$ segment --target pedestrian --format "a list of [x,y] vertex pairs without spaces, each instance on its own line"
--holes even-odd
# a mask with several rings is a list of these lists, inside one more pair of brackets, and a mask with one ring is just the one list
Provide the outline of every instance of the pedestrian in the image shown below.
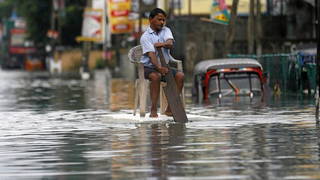
[[[158,117],[157,111],[158,107],[158,103],[160,88],[161,77],[168,73],[169,69],[166,67],[162,67],[159,58],[157,51],[158,48],[161,48],[166,62],[169,63],[170,59],[171,59],[170,50],[173,46],[174,40],[171,30],[165,26],[167,14],[163,10],[159,8],[155,8],[150,12],[149,19],[149,26],[142,36],[141,35],[140,43],[142,47],[143,54],[141,58],[141,61],[144,65],[145,78],[151,81],[150,85],[151,107],[150,117],[154,118]],[[182,90],[184,82],[184,73],[174,69],[170,69],[172,72],[175,79],[177,85],[178,93],[180,94]],[[172,113],[169,104],[167,108],[164,113],[168,116],[172,116]]]

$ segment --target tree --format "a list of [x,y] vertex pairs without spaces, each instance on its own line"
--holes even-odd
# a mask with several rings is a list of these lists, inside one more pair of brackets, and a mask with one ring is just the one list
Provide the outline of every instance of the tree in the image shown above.
[[14,1],[3,1],[5,2],[1,2],[0,5],[0,21],[2,21],[4,19],[9,18],[12,12],[14,7],[13,2]]
[[49,22],[50,16],[50,12],[51,6],[50,1],[36,0],[27,0],[29,1],[21,0],[14,0],[15,2],[15,6],[17,9],[17,13],[26,20],[28,37],[31,40],[38,46],[42,46],[43,45],[48,41],[47,34],[48,29],[50,21]]
[[67,1],[66,2],[66,6],[64,14],[66,14],[61,19],[61,43],[65,45],[76,45],[77,43],[75,40],[76,37],[81,35],[82,22],[83,18],[82,19],[84,7],[86,6],[86,0],[69,0]]
[[[26,20],[28,37],[30,40],[34,41],[37,46],[44,46],[49,40],[47,33],[50,27],[50,23],[52,6],[52,0],[6,0],[0,3],[0,17],[8,18],[11,14],[13,10],[16,10],[18,16],[22,17]],[[80,35],[81,31],[82,20],[82,16],[83,10],[86,4],[86,0],[66,0],[65,8],[64,11],[59,11],[58,15],[59,25],[61,29],[61,45],[76,45],[75,37]]]

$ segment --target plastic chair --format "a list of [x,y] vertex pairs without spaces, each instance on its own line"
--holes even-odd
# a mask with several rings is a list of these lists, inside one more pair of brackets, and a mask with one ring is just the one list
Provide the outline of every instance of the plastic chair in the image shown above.
[[[135,81],[135,95],[134,110],[133,114],[136,115],[136,111],[138,107],[140,111],[140,116],[144,117],[146,113],[147,101],[147,96],[149,88],[149,80],[145,79],[144,76],[144,66],[140,61],[142,54],[142,47],[143,46],[139,45],[130,49],[128,53],[129,60],[136,65],[138,73],[138,77]],[[163,88],[167,84],[163,82],[161,82],[160,87],[160,93],[159,97],[160,101],[160,114],[164,114],[166,108],[168,104],[167,105],[167,100],[164,93]],[[179,71],[183,71],[182,65],[182,61],[174,59],[172,56],[170,62],[173,62],[176,66],[176,67]],[[182,101],[184,104],[184,88],[182,91]]]

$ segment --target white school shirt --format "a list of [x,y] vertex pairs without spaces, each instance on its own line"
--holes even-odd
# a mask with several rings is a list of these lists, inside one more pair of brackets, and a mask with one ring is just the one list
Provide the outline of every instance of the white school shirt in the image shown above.
[[[171,30],[168,27],[164,26],[160,31],[158,34],[150,27],[148,27],[146,31],[143,34],[140,39],[140,43],[142,46],[143,56],[142,54],[141,61],[144,65],[144,66],[151,67],[155,67],[151,62],[150,58],[147,55],[148,52],[155,52],[160,65],[158,52],[156,50],[154,46],[155,43],[160,42],[162,43],[170,39],[174,40]],[[170,50],[166,48],[162,48],[162,50],[166,63],[168,63],[171,58],[170,57]]]

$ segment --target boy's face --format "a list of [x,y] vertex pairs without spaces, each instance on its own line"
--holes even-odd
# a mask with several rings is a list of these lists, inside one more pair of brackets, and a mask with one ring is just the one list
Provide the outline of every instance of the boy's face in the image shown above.
[[166,18],[163,14],[159,13],[154,17],[155,18],[149,19],[152,30],[153,28],[156,31],[160,31],[165,24]]

